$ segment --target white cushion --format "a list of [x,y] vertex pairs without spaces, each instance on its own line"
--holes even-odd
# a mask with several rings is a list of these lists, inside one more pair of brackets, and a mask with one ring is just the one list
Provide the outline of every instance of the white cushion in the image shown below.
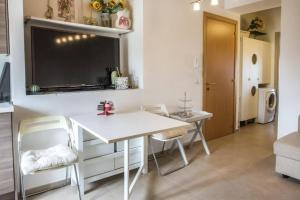
[[153,135],[152,138],[158,140],[163,140],[161,141],[168,140],[174,138],[181,137],[179,136],[184,136],[187,132],[187,130],[183,128],[178,128],[173,130],[162,132],[163,133],[158,133]]
[[299,161],[300,161],[300,134],[299,132],[295,132],[295,133],[290,134],[281,138],[274,143],[274,152],[277,156],[281,156]]
[[77,154],[69,147],[65,145],[60,144],[50,148],[41,150],[32,150],[22,153],[21,160],[21,169],[24,175],[31,174],[40,171],[57,168],[70,165],[76,162],[78,158]]

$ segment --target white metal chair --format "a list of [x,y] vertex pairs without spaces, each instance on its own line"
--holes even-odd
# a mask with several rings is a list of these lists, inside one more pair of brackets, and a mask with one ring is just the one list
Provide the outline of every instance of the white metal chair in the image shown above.
[[[68,168],[73,165],[76,177],[78,191],[79,195],[79,199],[81,200],[81,195],[76,165],[78,161],[78,156],[75,148],[74,147],[74,138],[73,134],[69,121],[65,117],[61,116],[50,116],[48,117],[42,117],[24,120],[20,122],[19,128],[18,141],[18,147],[20,175],[21,188],[22,196],[23,200],[27,199],[26,198],[24,183],[23,179],[25,175],[32,175],[42,173],[51,170],[55,170],[63,168],[66,168],[66,183],[67,185],[68,172]],[[22,137],[34,134],[42,133],[46,131],[56,130],[61,129],[68,134],[68,144],[63,145],[61,144],[55,146],[47,149],[37,150],[30,150],[22,152]]]
[[[188,165],[188,163],[185,152],[184,148],[180,140],[187,132],[187,131],[188,130],[179,128],[179,129],[168,131],[163,132],[152,135],[150,141],[149,139],[151,149],[156,166],[159,174],[162,176],[166,175],[183,168],[184,167]],[[184,166],[178,168],[164,173],[161,172],[158,161],[154,152],[152,143],[151,139],[158,141],[163,142],[162,152],[163,150],[164,152],[165,143],[168,142],[174,142],[178,144],[178,147],[182,158],[184,163]],[[165,105],[163,104],[158,104],[156,105],[145,105],[141,107],[141,110],[161,115],[169,118],[169,114]]]

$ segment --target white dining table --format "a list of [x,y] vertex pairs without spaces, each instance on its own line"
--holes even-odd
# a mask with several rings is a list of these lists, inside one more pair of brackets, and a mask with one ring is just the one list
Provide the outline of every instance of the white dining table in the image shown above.
[[[83,129],[108,144],[123,141],[124,143],[124,200],[128,200],[132,191],[134,186],[142,173],[147,175],[148,171],[148,136],[153,134],[178,128],[190,127],[190,124],[188,123],[158,115],[143,111],[136,111],[138,112],[122,113],[117,113],[107,116],[97,116],[97,112],[93,113],[73,116],[70,117],[74,130],[75,137],[80,138],[82,142]],[[141,165],[134,178],[131,184],[129,182],[129,140],[141,137],[143,138]],[[83,149],[78,148],[79,159],[81,159]],[[81,196],[84,197],[84,191],[81,190]]]

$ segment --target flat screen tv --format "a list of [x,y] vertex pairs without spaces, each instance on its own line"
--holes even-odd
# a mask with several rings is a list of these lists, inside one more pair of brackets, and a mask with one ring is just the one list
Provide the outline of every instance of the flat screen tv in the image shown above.
[[31,26],[31,70],[28,70],[32,73],[31,75],[32,85],[38,85],[42,90],[52,89],[89,88],[106,87],[110,85],[109,71],[112,69],[120,66],[120,43],[119,38],[114,38],[101,36],[90,34],[86,34]]

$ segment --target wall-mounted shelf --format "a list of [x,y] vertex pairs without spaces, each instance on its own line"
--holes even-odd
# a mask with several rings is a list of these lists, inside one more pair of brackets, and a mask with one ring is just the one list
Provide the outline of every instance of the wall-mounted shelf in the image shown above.
[[25,23],[32,23],[36,25],[42,25],[58,27],[62,27],[79,30],[93,32],[105,33],[106,34],[121,35],[126,34],[131,32],[131,30],[120,29],[114,28],[105,27],[90,25],[76,23],[70,22],[61,21],[57,20],[47,19],[29,16],[25,17]]

